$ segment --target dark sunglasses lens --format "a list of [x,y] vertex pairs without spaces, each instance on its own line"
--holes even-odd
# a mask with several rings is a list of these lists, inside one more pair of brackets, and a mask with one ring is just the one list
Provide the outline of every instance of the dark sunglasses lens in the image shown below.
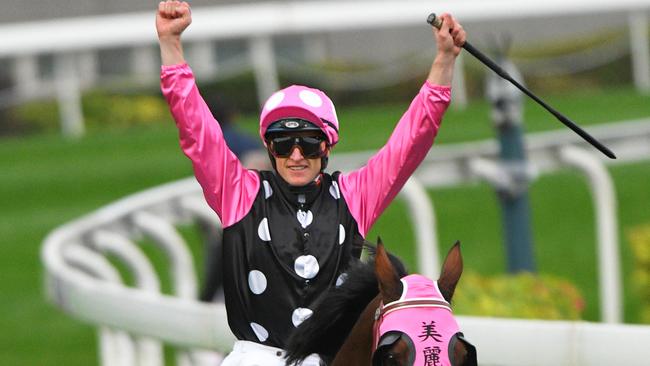
[[317,138],[313,137],[304,137],[300,139],[299,144],[303,153],[306,158],[313,158],[322,156],[321,145],[321,140]]
[[293,146],[295,141],[293,137],[276,137],[271,140],[271,145],[273,154],[279,157],[285,157],[290,155]]

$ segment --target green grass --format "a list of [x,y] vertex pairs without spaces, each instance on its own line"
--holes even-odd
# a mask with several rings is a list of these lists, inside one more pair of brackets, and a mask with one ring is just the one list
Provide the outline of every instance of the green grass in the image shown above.
[[[97,342],[95,328],[78,322],[44,300],[42,265],[39,256],[42,241],[48,232],[66,222],[132,193],[192,174],[190,164],[179,150],[175,128],[169,124],[123,130],[93,130],[81,141],[66,141],[55,135],[41,135],[0,141],[0,274],[0,330],[0,365],[82,365],[97,364]],[[532,185],[530,191],[536,259],[540,271],[563,276],[577,285],[587,300],[586,319],[596,320],[598,316],[593,215],[588,189],[579,175],[570,170],[542,177]],[[501,242],[501,225],[497,199],[491,188],[482,184],[430,191],[437,213],[441,252],[458,239],[462,239],[466,268],[485,274],[503,273],[505,267]],[[650,98],[636,95],[630,88],[605,91],[596,91],[546,96],[548,102],[582,125],[650,116]],[[336,151],[375,149],[384,143],[407,103],[346,108],[339,111],[342,128],[342,140]],[[619,206],[620,231],[650,221],[650,189],[650,162],[618,166],[610,169],[616,184]],[[450,108],[437,144],[491,138],[494,134],[489,121],[489,106],[477,101],[461,112]],[[389,208],[369,235],[372,240],[378,235],[414,269],[413,240],[411,231],[405,229],[403,204],[397,201]],[[561,128],[560,124],[537,106],[526,103],[526,131],[538,131]],[[626,282],[626,321],[636,322],[639,300]],[[631,258],[625,239],[621,236],[626,281],[629,277]],[[256,116],[246,116],[244,125],[247,130],[256,131]]]

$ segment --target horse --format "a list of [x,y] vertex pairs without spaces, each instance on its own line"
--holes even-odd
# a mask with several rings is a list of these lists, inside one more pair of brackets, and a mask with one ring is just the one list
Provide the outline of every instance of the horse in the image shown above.
[[387,253],[380,238],[375,249],[366,243],[365,247],[369,249],[372,257],[366,262],[358,261],[348,268],[345,282],[327,291],[318,299],[312,316],[300,325],[289,337],[286,347],[286,365],[296,365],[309,354],[318,354],[325,363],[332,366],[408,366],[412,365],[477,366],[476,348],[463,337],[451,312],[450,302],[463,269],[460,243],[456,242],[449,251],[444,261],[439,279],[435,282],[420,275],[409,275],[397,257]]

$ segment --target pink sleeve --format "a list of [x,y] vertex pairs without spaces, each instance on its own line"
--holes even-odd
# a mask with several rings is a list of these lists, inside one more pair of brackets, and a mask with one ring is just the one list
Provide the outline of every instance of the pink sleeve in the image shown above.
[[207,203],[219,216],[224,228],[232,225],[242,219],[251,208],[259,188],[259,178],[256,172],[245,169],[237,158],[227,147],[220,127],[205,102],[199,94],[192,71],[187,64],[163,66],[161,70],[161,90],[168,104],[179,131],[180,145],[185,155],[191,159],[195,175],[203,190]]
[[386,145],[380,150],[368,161],[367,165],[358,170],[346,174],[342,174],[339,180],[341,192],[344,197],[352,215],[357,222],[361,234],[365,236],[379,216],[394,198],[427,154],[437,133],[443,116],[449,104],[451,91],[450,87],[432,85],[427,81],[400,120]]

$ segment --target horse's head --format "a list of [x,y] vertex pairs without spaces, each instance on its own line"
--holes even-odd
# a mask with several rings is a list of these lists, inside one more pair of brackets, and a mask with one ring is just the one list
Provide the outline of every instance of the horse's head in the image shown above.
[[462,272],[462,260],[458,242],[449,252],[444,262],[440,278],[435,282],[418,275],[408,276],[400,261],[385,251],[380,241],[375,251],[370,245],[371,260],[367,262],[356,262],[346,271],[348,278],[343,284],[332,288],[322,295],[317,302],[312,316],[296,329],[287,343],[287,365],[295,365],[312,353],[318,353],[333,366],[357,365],[361,366],[380,365],[409,366],[414,365],[467,366],[476,365],[476,352],[473,346],[464,340],[452,315],[449,304]]
[[469,366],[477,364],[476,349],[465,340],[451,312],[450,302],[461,274],[463,267],[459,241],[452,247],[445,260],[438,281],[433,281],[421,275],[410,275],[400,279],[392,265],[381,242],[378,242],[375,264],[375,270],[379,284],[381,303],[375,313],[375,323],[373,329],[373,345],[372,366],[436,365]]

